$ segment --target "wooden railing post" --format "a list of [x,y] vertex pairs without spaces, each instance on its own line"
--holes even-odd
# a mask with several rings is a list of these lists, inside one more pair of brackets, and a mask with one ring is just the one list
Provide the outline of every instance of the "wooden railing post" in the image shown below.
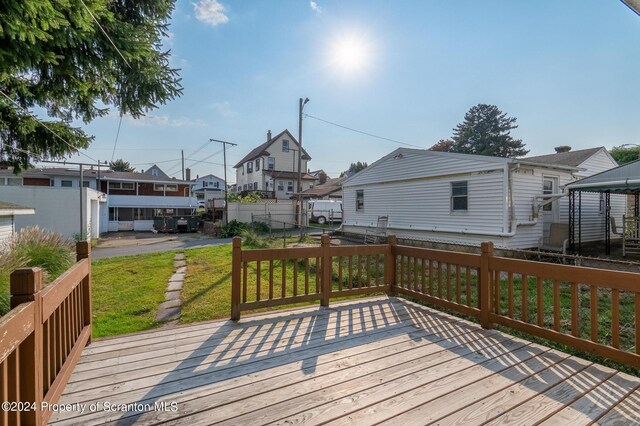
[[87,345],[91,344],[92,336],[92,284],[91,261],[91,247],[89,242],[85,241],[76,242],[76,255],[77,261],[84,259],[88,259],[88,273],[82,282],[82,292],[83,298],[82,302],[83,322],[83,326],[89,326],[89,337],[87,341]]
[[492,325],[489,321],[489,315],[491,307],[491,294],[490,290],[491,284],[491,273],[489,269],[489,260],[493,255],[493,242],[483,242],[481,245],[481,261],[479,274],[478,297],[478,306],[480,310],[480,323],[483,328],[492,328]]
[[36,410],[24,410],[19,413],[21,424],[40,425],[42,421],[41,404],[44,396],[43,391],[43,349],[42,298],[40,291],[42,287],[42,270],[38,268],[22,268],[13,272],[10,277],[11,310],[22,303],[34,302],[34,332],[20,344],[18,353],[19,371],[19,401],[34,403]]
[[321,295],[321,306],[329,307],[329,304],[332,286],[332,258],[330,250],[330,236],[327,234],[323,234],[321,238],[322,258],[321,284],[322,288]]
[[240,320],[240,311],[241,271],[242,241],[240,237],[234,237],[232,244],[232,277],[231,312],[231,320],[236,321]]
[[389,235],[387,238],[388,248],[387,252],[385,256],[385,268],[386,284],[389,285],[389,295],[393,296],[397,293],[395,292],[396,280],[396,258],[394,249],[397,244],[397,239],[395,235]]

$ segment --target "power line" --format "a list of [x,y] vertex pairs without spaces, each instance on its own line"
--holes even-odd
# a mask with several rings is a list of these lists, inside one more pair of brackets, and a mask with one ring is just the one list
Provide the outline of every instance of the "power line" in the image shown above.
[[98,163],[100,161],[80,151],[80,148],[72,144],[63,138],[56,132],[37,117],[8,96],[4,91],[0,90],[0,94],[3,96],[20,109],[25,113],[35,120],[68,146],[77,151],[78,154],[83,155],[88,158]]
[[36,159],[36,161],[43,161],[35,154],[29,151],[7,144],[3,142],[0,142],[2,145],[8,148],[10,148],[16,151],[21,152],[30,156]]
[[116,136],[112,153],[111,161],[113,162],[117,144],[121,127],[122,122],[123,118],[123,114],[121,112],[120,117],[119,123],[118,125],[117,132]]
[[375,138],[392,142],[403,145],[417,148],[424,149],[424,147],[415,145],[400,141],[380,136],[352,128],[339,124],[326,120],[310,115],[305,113],[304,116],[307,117],[341,128],[348,130],[368,136]]
[[94,21],[111,44],[126,64],[127,66],[131,68],[131,66],[121,52],[116,46],[112,40],[91,11],[87,6],[83,0],[80,0],[82,4],[83,4],[85,8],[91,16]]

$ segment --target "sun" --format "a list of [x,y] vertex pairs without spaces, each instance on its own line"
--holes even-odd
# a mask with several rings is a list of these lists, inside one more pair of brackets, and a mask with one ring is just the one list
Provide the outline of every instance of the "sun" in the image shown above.
[[344,73],[352,74],[364,70],[367,66],[370,60],[370,47],[364,38],[353,35],[348,35],[335,40],[330,47],[330,61],[333,68]]

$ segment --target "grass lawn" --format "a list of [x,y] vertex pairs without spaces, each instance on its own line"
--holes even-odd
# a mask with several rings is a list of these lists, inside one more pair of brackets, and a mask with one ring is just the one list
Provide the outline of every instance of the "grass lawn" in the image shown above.
[[94,260],[92,266],[93,326],[93,337],[102,337],[141,331],[153,328],[159,325],[155,320],[155,315],[159,304],[164,301],[164,295],[167,283],[174,270],[173,265],[174,251],[165,253],[150,254]]

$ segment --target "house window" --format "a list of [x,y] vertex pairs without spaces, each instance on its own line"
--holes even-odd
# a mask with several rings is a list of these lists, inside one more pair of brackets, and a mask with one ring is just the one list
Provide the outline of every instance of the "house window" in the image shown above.
[[243,186],[243,190],[246,191],[247,189],[247,184],[244,184]]
[[255,162],[255,170],[258,171],[260,170],[260,159],[256,159]]
[[255,182],[253,184],[253,190],[258,190],[258,184],[259,183]]
[[135,189],[134,188],[134,183],[130,182],[123,182],[121,185],[122,189],[131,190]]
[[247,173],[252,173],[253,171],[253,161],[252,163],[251,161],[247,163]]
[[151,170],[151,175],[153,176],[157,176],[159,175],[158,170],[154,168],[154,169]]
[[268,157],[268,169],[270,170],[274,170],[275,168],[275,157]]
[[286,139],[282,141],[282,152],[289,152],[289,140],[286,140]]
[[61,182],[61,186],[64,187],[72,187],[72,181],[70,180],[62,180]]
[[280,180],[279,182],[278,180],[278,184],[277,189],[279,191],[284,191],[284,182]]
[[293,192],[293,181],[288,181],[287,184],[287,192]]
[[7,178],[7,185],[10,186],[18,186],[22,185],[22,178],[14,178],[11,177]]
[[451,211],[468,211],[468,181],[460,181],[458,182],[451,182]]
[[165,186],[165,190],[168,192],[177,192],[178,190],[178,185],[170,184],[166,185]]
[[85,188],[89,188],[90,186],[90,182],[88,181],[83,181],[83,187]]
[[160,192],[164,191],[164,185],[162,184],[154,184],[154,191],[160,191]]
[[219,188],[219,181],[218,183],[217,181],[213,183],[214,188]]
[[130,182],[109,182],[108,186],[110,190],[111,189],[116,189],[133,190],[134,188],[134,183]]
[[364,190],[356,190],[356,211],[363,211],[364,209]]
[[[554,194],[554,180],[552,179],[544,179],[543,182],[543,195],[549,195]],[[543,211],[547,211],[548,212],[553,211],[553,202],[548,203],[543,206]],[[547,198],[543,198],[544,202],[550,200]]]
[[202,183],[202,187],[205,188],[208,186],[208,182],[204,181]]

